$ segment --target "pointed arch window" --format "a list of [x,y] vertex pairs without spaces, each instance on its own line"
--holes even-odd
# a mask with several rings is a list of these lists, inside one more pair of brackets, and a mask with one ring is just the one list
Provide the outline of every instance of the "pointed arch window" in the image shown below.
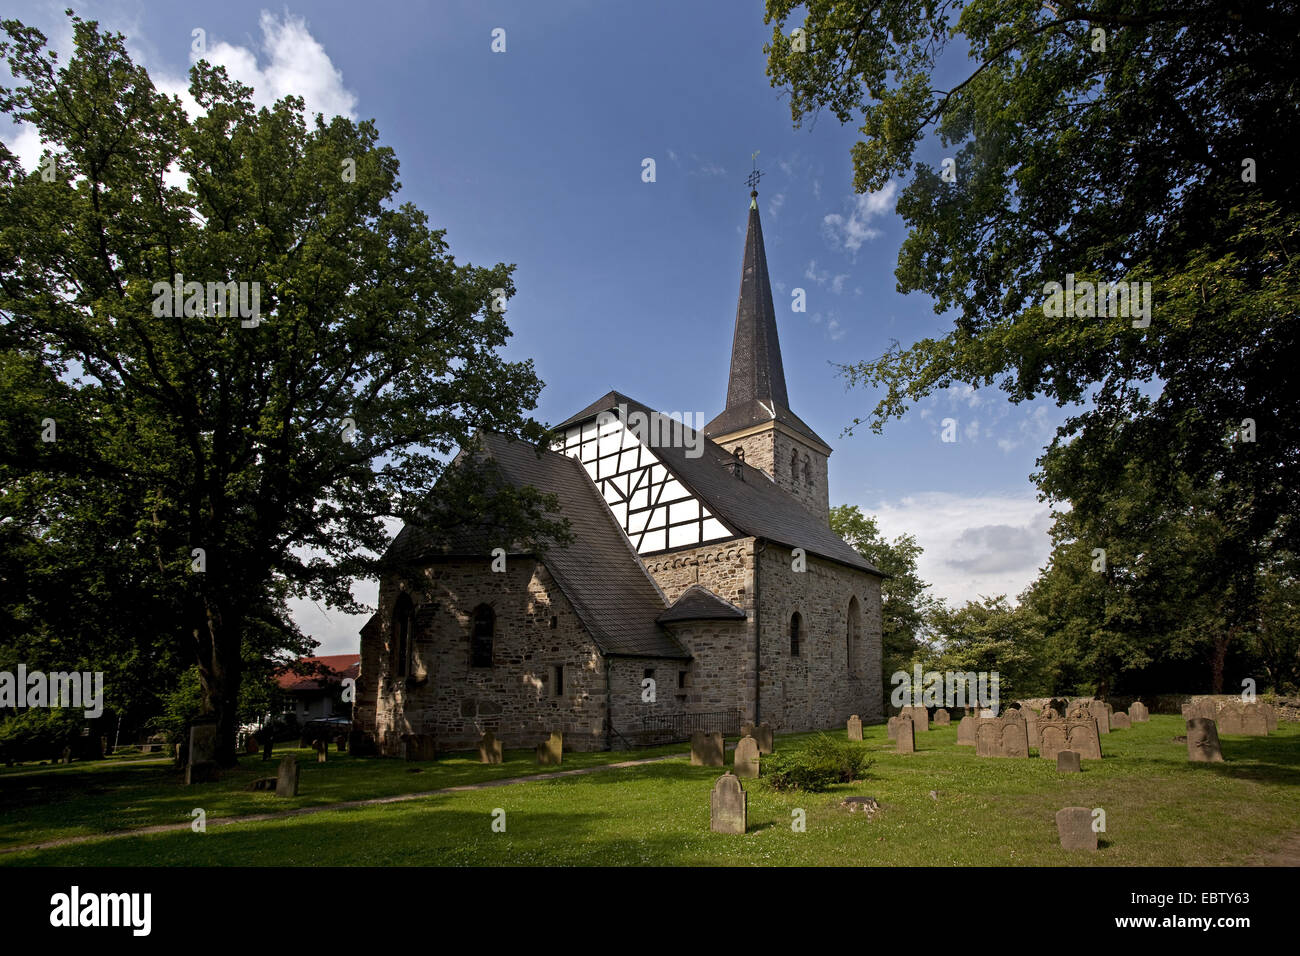
[[809,456],[806,453],[803,458],[802,468],[803,472],[803,478],[805,482],[810,485],[812,484],[812,478],[811,461]]
[[791,617],[790,622],[790,656],[795,657],[800,656],[800,651],[802,632],[802,620],[799,612],[794,612]]
[[397,678],[406,678],[410,673],[414,609],[410,596],[402,592],[395,603],[392,619],[391,668],[393,675]]
[[791,481],[797,481],[799,476],[799,462],[797,449],[792,450],[790,464]]
[[495,627],[495,614],[491,607],[485,604],[477,606],[472,614],[471,625],[471,667],[488,668],[493,666],[493,647]]

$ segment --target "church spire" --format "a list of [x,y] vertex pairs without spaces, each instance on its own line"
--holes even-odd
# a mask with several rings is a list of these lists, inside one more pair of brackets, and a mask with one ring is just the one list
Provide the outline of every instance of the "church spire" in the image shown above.
[[789,403],[757,201],[757,184],[761,173],[756,168],[747,179],[751,193],[739,296],[735,321],[726,407],[704,430],[709,437],[721,436],[768,422],[778,421],[825,445],[811,429],[789,411]]

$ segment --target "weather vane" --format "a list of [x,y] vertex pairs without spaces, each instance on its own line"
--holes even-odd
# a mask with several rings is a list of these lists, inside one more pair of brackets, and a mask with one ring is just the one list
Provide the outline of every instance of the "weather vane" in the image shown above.
[[763,174],[757,167],[756,162],[758,151],[756,151],[750,155],[754,163],[753,169],[745,181],[749,185],[752,193],[756,194],[757,186]]

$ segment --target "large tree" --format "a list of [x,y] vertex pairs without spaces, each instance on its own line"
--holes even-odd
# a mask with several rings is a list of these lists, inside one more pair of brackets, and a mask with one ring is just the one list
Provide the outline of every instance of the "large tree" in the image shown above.
[[[1048,4],[1034,0],[768,0],[766,18],[774,26],[767,67],[773,84],[788,91],[795,123],[826,108],[842,123],[857,122],[863,138],[851,149],[857,190],[877,190],[897,175],[907,179],[896,208],[909,227],[896,270],[899,290],[929,293],[938,312],[953,314],[952,330],[844,368],[851,382],[885,389],[869,420],[875,430],[917,400],[955,382],[1000,386],[1014,403],[1043,395],[1073,409],[1056,443],[1100,433],[1109,461],[1143,459],[1152,482],[1218,484],[1214,508],[1221,573],[1237,597],[1223,626],[1229,635],[1247,634],[1257,613],[1256,572],[1262,547],[1296,552],[1300,495],[1300,417],[1293,408],[1300,389],[1300,256],[1300,183],[1292,173],[1300,66],[1300,4],[1290,0],[1101,0]],[[1151,315],[1103,314],[1079,294],[1064,314],[1053,314],[1049,283],[1065,284],[1073,280],[1151,283]],[[971,62],[950,85],[934,79],[960,58],[964,46]],[[800,35],[789,37],[795,7],[807,8]],[[1249,441],[1222,440],[1248,420]]]
[[[349,585],[387,545],[386,519],[426,520],[423,497],[441,476],[445,493],[463,506],[439,509],[444,518],[484,510],[523,535],[557,530],[540,495],[508,489],[484,466],[478,478],[446,468],[447,455],[481,427],[538,441],[543,429],[527,417],[541,386],[530,362],[503,359],[512,267],[457,264],[443,236],[414,205],[394,205],[399,164],[371,122],[305,120],[300,97],[255,110],[251,90],[204,61],[191,68],[191,90],[200,112],[190,119],[178,97],[162,95],[128,54],[122,37],[72,15],[76,52],[62,67],[37,30],[6,20],[0,54],[19,86],[0,89],[0,111],[38,131],[47,148],[40,172],[25,172],[8,149],[0,148],[0,334],[3,485],[15,501],[44,500],[59,534],[76,533],[67,504],[84,491],[130,515],[131,533],[114,544],[149,569],[149,582],[181,658],[198,666],[205,709],[219,721],[219,761],[232,762],[244,646],[284,590],[356,611]],[[69,593],[68,601],[93,602],[100,613],[132,615],[128,594]]]

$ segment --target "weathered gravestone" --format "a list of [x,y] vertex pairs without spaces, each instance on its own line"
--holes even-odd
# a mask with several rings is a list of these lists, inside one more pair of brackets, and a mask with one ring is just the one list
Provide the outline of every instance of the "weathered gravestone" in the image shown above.
[[910,716],[913,722],[915,732],[928,732],[929,728],[929,717],[927,708],[920,706],[911,706],[902,709],[900,715],[906,715]]
[[503,760],[503,753],[501,741],[497,739],[492,731],[487,731],[482,736],[477,747],[481,764],[501,764]]
[[250,791],[275,791],[277,787],[278,777],[266,777],[254,780],[246,789]]
[[747,797],[737,776],[728,771],[716,781],[711,793],[711,831],[730,834],[744,834],[746,830],[747,808]]
[[1217,727],[1214,721],[1203,717],[1193,717],[1186,721],[1188,757],[1190,762],[1223,762]]
[[754,738],[758,745],[760,755],[772,754],[774,750],[774,737],[771,725],[764,723],[757,726],[749,721],[741,723],[740,733],[741,737],[750,736]]
[[951,718],[949,713],[945,708],[940,708],[936,710],[934,717],[934,722],[936,726],[949,726],[951,722]]
[[66,765],[72,763],[72,748],[66,745],[62,750],[61,763]]
[[1128,712],[1131,722],[1135,723],[1144,722],[1149,722],[1149,709],[1140,701],[1136,701],[1130,705]]
[[1218,734],[1227,734],[1238,735],[1243,733],[1243,716],[1242,709],[1235,704],[1227,703],[1219,710],[1216,721]]
[[245,752],[249,755],[256,755],[260,749],[257,739],[251,734],[246,738],[245,745]]
[[347,735],[338,734],[335,741],[336,745],[336,751],[340,753],[346,752],[348,740]]
[[888,718],[887,723],[887,735],[890,740],[897,740],[898,726],[900,718],[899,714]]
[[537,745],[536,750],[536,757],[538,764],[555,766],[562,765],[563,735],[559,730],[551,733],[546,741]]
[[188,758],[186,769],[186,785],[217,780],[218,768],[215,759],[215,753],[217,738],[217,728],[215,720],[210,721],[197,721],[192,724],[190,730]]
[[1241,734],[1251,736],[1267,736],[1269,732],[1266,715],[1262,704],[1255,702],[1244,705],[1241,709]]
[[294,797],[298,796],[299,770],[296,756],[291,754],[282,758],[279,766],[275,791],[277,797]]
[[262,757],[263,761],[268,761],[271,759],[273,752],[273,740],[270,734],[268,733],[262,745]]
[[977,756],[1027,758],[1029,754],[1025,722],[1016,711],[1009,711],[1007,717],[981,720],[976,730],[976,748]]
[[327,762],[328,747],[323,739],[316,739],[313,744],[313,748],[316,753],[316,758],[318,763],[323,763]]
[[909,713],[898,715],[896,726],[896,749],[898,753],[915,753],[915,732],[914,723]]
[[755,779],[759,776],[760,760],[760,753],[757,740],[751,736],[744,736],[739,742],[735,750],[733,759],[735,776]]
[[1033,710],[1022,704],[1018,712],[1024,721],[1027,741],[1027,746],[1031,748],[1038,748],[1039,744],[1038,723],[1039,717]]
[[1054,760],[1063,749],[1077,751],[1083,759],[1098,759],[1102,757],[1099,737],[1096,728],[1096,720],[1090,716],[1082,716],[1055,720],[1042,720],[1038,721],[1039,743],[1039,757]]
[[1273,733],[1277,731],[1277,716],[1275,708],[1270,704],[1261,702],[1259,706],[1265,717],[1266,723],[1266,729],[1268,733]]
[[720,767],[724,765],[724,744],[722,732],[712,732],[694,731],[691,736],[691,765],[698,766]]
[[1102,735],[1110,733],[1110,710],[1105,702],[1095,700],[1090,702],[1088,706],[1092,716],[1097,720],[1097,732]]
[[401,758],[411,762],[434,760],[436,756],[435,735],[431,734],[404,734],[400,736],[399,751]]
[[957,741],[958,745],[967,746],[976,746],[976,732],[977,718],[968,714],[962,717],[958,724],[958,737]]
[[1058,772],[1068,773],[1081,772],[1081,759],[1079,753],[1071,750],[1062,750],[1057,753],[1057,768]]
[[1067,807],[1056,812],[1056,821],[1061,848],[1068,850],[1097,850],[1098,842],[1097,834],[1092,827],[1092,813],[1087,807]]
[[858,715],[854,714],[849,719],[847,723],[847,732],[849,740],[863,740],[862,729],[862,723]]
[[1111,715],[1111,724],[1113,730],[1125,730],[1130,729],[1131,724],[1129,716],[1122,710]]

